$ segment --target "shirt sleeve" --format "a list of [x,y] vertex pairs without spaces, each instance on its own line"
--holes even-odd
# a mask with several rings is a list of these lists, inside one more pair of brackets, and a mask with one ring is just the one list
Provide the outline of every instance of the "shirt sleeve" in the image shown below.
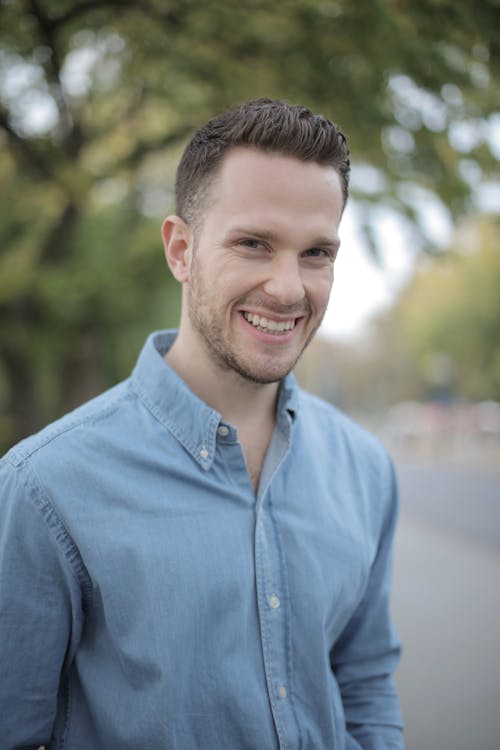
[[42,490],[26,461],[15,467],[6,458],[0,461],[0,741],[1,750],[34,749],[51,739],[62,675],[71,658],[80,635],[82,622],[82,590],[78,578],[75,551],[60,519]]
[[394,687],[392,675],[399,661],[400,643],[392,623],[390,612],[392,549],[397,513],[397,484],[392,463],[387,458],[389,466],[385,506],[386,512],[377,550],[363,598],[357,610],[331,652],[331,664],[340,688],[345,712],[347,733],[346,750],[403,750],[402,721],[398,698]]

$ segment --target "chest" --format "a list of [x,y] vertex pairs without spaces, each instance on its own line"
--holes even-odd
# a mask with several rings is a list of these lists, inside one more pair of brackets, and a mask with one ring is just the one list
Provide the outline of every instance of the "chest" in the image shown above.
[[274,425],[271,421],[248,426],[238,430],[241,447],[250,479],[255,492],[257,492],[264,464],[271,440],[273,432]]
[[[165,638],[173,645],[190,634],[194,641],[199,625],[217,622],[235,633],[252,620],[257,627],[259,585],[264,598],[277,594],[280,600],[292,603],[288,612],[298,633],[316,626],[322,630],[326,642],[331,642],[359,601],[374,552],[374,537],[364,511],[359,487],[350,483],[346,473],[333,481],[313,452],[306,460],[286,454],[274,470],[266,490],[258,501],[248,481],[243,453],[239,445],[220,446],[211,470],[193,469],[192,461],[165,468],[154,482],[122,483],[118,494],[116,476],[110,478],[109,492],[101,487],[104,504],[97,524],[96,513],[86,526],[82,516],[73,533],[99,595],[95,600],[103,608],[100,615],[117,634],[136,636],[141,643],[151,622],[158,628],[159,643]],[[260,477],[264,451],[255,452]]]

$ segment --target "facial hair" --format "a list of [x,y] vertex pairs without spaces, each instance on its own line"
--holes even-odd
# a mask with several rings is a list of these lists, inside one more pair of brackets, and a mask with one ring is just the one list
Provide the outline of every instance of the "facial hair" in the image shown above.
[[[203,279],[201,267],[195,250],[193,257],[188,292],[188,313],[191,324],[200,338],[209,357],[216,366],[225,372],[232,371],[248,382],[264,385],[281,381],[294,367],[300,357],[314,336],[321,323],[322,317],[307,338],[302,348],[294,359],[286,364],[280,361],[274,361],[268,355],[265,365],[260,366],[250,357],[246,357],[244,351],[238,351],[238,346],[229,341],[223,326],[223,311],[219,316],[216,296],[211,294]],[[293,310],[280,308],[266,299],[261,302],[255,298],[251,301],[255,307],[261,305],[269,311],[278,314],[289,314],[291,318],[311,314],[310,305],[306,301],[299,309],[296,305]],[[243,299],[239,301],[243,305]]]

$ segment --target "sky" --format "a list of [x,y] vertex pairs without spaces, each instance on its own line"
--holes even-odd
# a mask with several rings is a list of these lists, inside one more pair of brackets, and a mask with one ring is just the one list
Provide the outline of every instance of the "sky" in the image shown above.
[[372,317],[377,313],[390,306],[411,275],[414,261],[414,252],[406,245],[404,228],[395,219],[388,214],[380,221],[378,232],[384,239],[385,250],[379,262],[373,259],[359,230],[359,223],[356,218],[356,208],[348,204],[340,227],[341,245],[339,254],[335,263],[334,282],[329,305],[322,324],[321,333],[332,340],[346,340],[356,338],[365,332]]
[[[410,278],[419,249],[412,234],[402,220],[381,207],[375,229],[381,256],[379,263],[372,258],[360,231],[360,206],[352,198],[347,206],[341,225],[342,246],[335,265],[335,280],[329,306],[321,328],[323,335],[336,340],[355,339],[366,331],[373,316],[391,305]],[[7,68],[5,79],[2,84],[4,97],[9,101],[22,119],[25,129],[33,133],[45,132],[57,120],[57,109],[53,100],[39,85],[40,70],[36,65],[18,62]],[[480,139],[486,140],[494,156],[500,159],[500,112],[474,127],[470,122],[455,122],[450,132],[452,146],[464,155],[462,176],[475,188],[480,209],[495,210],[500,200],[500,182],[484,184],[478,166],[467,155]],[[425,230],[435,247],[444,247],[450,242],[452,231],[449,215],[434,197],[414,185],[411,200],[413,205],[420,205],[420,216]],[[69,55],[64,68],[64,82],[69,91],[76,95],[85,93],[90,84],[89,72],[98,59],[99,50],[86,47]],[[371,167],[353,164],[350,185],[369,193],[379,189],[384,178]],[[403,76],[393,80],[405,91],[415,92]]]
[[[341,247],[335,263],[334,282],[329,305],[322,324],[321,333],[330,339],[346,341],[358,338],[366,332],[373,317],[393,304],[404,287],[411,279],[416,260],[422,252],[414,229],[393,211],[380,207],[374,228],[380,255],[378,260],[373,258],[361,233],[360,206],[352,199],[347,205],[340,227]],[[448,210],[433,197],[417,192],[415,196],[415,205],[419,207],[423,231],[436,249],[448,247],[451,241],[453,228]]]

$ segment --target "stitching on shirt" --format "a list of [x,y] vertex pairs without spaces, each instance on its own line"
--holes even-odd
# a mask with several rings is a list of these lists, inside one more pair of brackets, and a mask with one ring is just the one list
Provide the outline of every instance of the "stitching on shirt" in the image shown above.
[[84,595],[82,605],[85,609],[90,606],[93,593],[93,589],[90,577],[77,547],[46,492],[34,467],[27,460],[24,467],[26,471],[26,480],[32,491],[33,503],[39,512],[56,544],[70,565],[72,571]]
[[167,428],[178,441],[202,467],[207,469],[211,466],[214,456],[215,433],[220,420],[215,414],[211,415],[209,423],[206,429],[207,435],[207,444],[205,447],[209,453],[208,457],[204,460],[198,453],[200,446],[196,445],[174,421],[170,420],[166,414],[151,400],[146,392],[141,388],[140,392],[136,389],[134,384],[131,385],[141,402],[161,425]]
[[[225,476],[232,487],[240,493],[244,491],[245,499],[247,498],[250,490],[250,503],[255,506],[255,495],[249,474],[238,441],[229,443],[225,443],[223,449],[218,448],[216,449],[220,462],[223,466],[225,472]],[[239,448],[241,455],[238,461],[228,452],[227,447],[234,449]],[[242,477],[240,476],[241,470],[240,460],[243,460],[243,473]]]
[[64,723],[62,737],[62,742],[60,750],[64,750],[67,746],[67,742],[69,730],[71,716],[72,710],[72,695],[70,687],[70,682],[67,677],[65,688],[65,695],[66,701]]
[[[279,707],[276,702],[274,691],[274,686],[272,680],[274,670],[275,672],[272,650],[271,646],[272,638],[268,621],[266,593],[268,582],[263,580],[264,590],[259,592],[258,599],[260,614],[261,629],[264,651],[264,657],[266,676],[266,681],[268,685],[269,697],[271,705],[272,715],[276,726],[276,730],[280,747],[284,746],[285,733],[281,718]],[[266,566],[262,564],[263,560],[261,550],[263,545],[259,543],[256,547],[256,562],[259,573],[259,580],[265,579],[265,570]],[[262,536],[263,525],[261,520],[260,529],[257,525],[257,535]],[[268,675],[267,662],[269,665],[269,673]]]
[[[269,506],[269,513],[276,536],[278,553],[283,589],[285,593],[285,601],[289,609],[288,616],[283,617],[286,634],[285,639],[285,649],[287,666],[289,689],[289,694],[288,698],[291,706],[291,710],[294,717],[299,739],[299,747],[302,742],[302,734],[295,708],[293,671],[292,648],[292,632],[291,601],[290,592],[288,584],[288,574],[285,559],[283,553],[283,545],[280,530],[275,516],[271,494],[269,494],[268,504]],[[282,460],[285,460],[285,455]]]
[[[126,390],[109,404],[100,408],[96,413],[84,414],[80,412],[90,407],[90,401],[76,409],[73,418],[63,417],[47,427],[38,434],[28,438],[12,448],[5,456],[13,466],[18,467],[26,460],[59,437],[72,430],[90,423],[96,423],[110,415],[119,408],[121,402],[133,400],[134,396]],[[116,388],[124,384],[119,384]]]
[[[291,441],[290,433],[293,426],[292,421],[285,420],[277,424],[281,431],[285,444],[271,474],[268,478],[266,486],[260,497],[259,509],[262,514],[266,495],[268,498],[267,502],[270,530],[272,534],[274,544],[277,549],[280,580],[285,598],[290,608],[290,598],[282,549],[281,539],[273,512],[270,489],[273,481],[282,467],[290,451]],[[289,710],[292,714],[295,724],[299,741],[302,742],[302,735],[295,710],[295,704],[293,698],[293,682],[291,678],[292,671],[291,660],[291,636],[289,632],[291,625],[285,616],[283,625],[285,636],[285,668],[287,672],[283,677],[287,680],[290,692],[289,701]],[[284,747],[288,746],[284,722],[281,716],[281,708],[279,702],[276,702],[273,689],[271,689],[271,705],[280,744]],[[268,645],[273,639],[269,636],[271,626],[266,615],[264,619],[263,640],[268,658],[271,672],[274,671],[273,651]],[[265,588],[270,590],[269,581],[265,581]],[[259,563],[263,557],[259,555]]]

